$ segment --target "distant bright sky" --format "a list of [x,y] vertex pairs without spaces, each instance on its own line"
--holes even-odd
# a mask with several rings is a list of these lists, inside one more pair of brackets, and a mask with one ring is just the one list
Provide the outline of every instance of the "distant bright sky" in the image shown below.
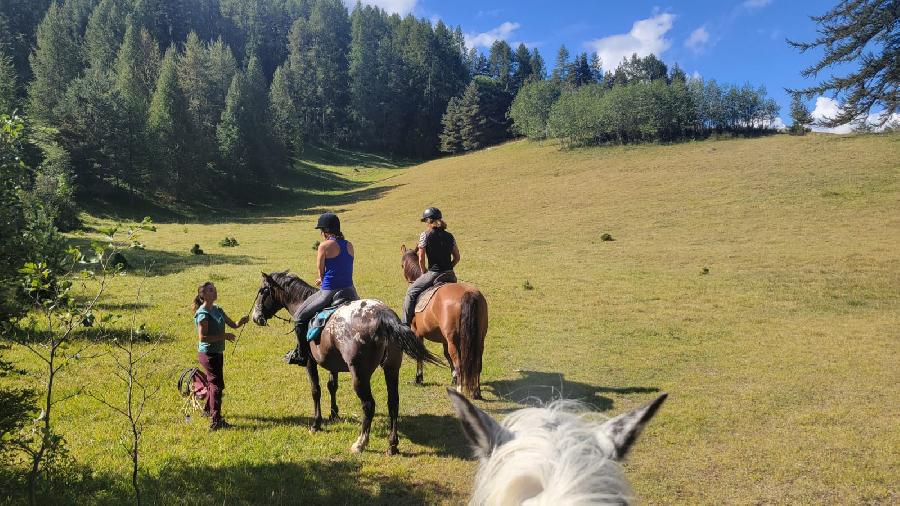
[[[452,27],[460,25],[466,35],[468,47],[477,46],[483,50],[496,39],[504,39],[514,46],[521,42],[540,51],[550,71],[560,44],[565,44],[571,54],[595,51],[600,55],[605,69],[614,69],[624,55],[654,53],[670,66],[676,62],[689,74],[728,83],[763,85],[781,107],[780,117],[789,124],[789,97],[784,87],[802,87],[813,82],[800,77],[800,70],[818,61],[821,51],[812,51],[802,54],[787,45],[785,38],[806,41],[816,38],[816,26],[809,16],[822,14],[835,5],[838,1],[804,0],[707,0],[662,2],[658,1],[570,0],[362,0],[402,15],[409,13],[436,21],[440,19]],[[838,104],[828,96],[809,100],[808,105],[814,117],[835,112]]]

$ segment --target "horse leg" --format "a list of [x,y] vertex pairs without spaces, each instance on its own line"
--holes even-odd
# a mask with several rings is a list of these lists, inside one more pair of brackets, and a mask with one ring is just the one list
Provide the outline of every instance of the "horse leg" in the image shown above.
[[443,344],[444,355],[447,360],[450,367],[452,376],[451,379],[451,385],[458,385],[458,366],[457,368],[458,358],[456,363],[449,352],[447,340]]
[[332,371],[330,373],[330,378],[327,384],[328,389],[330,394],[331,402],[331,409],[330,416],[328,420],[330,422],[337,420],[338,416],[338,408],[336,400],[336,393],[338,389],[338,372]]
[[363,411],[363,416],[360,435],[356,441],[351,447],[351,453],[362,453],[369,442],[369,434],[372,420],[374,416],[375,408],[375,402],[371,390],[371,370],[365,371],[360,371],[351,365],[350,370],[354,389],[357,395],[360,400]]
[[424,374],[423,361],[418,359],[417,363],[414,384],[420,386],[424,385]]
[[387,455],[394,455],[399,453],[398,446],[399,440],[397,432],[398,427],[399,397],[398,385],[399,383],[399,376],[400,362],[401,358],[395,361],[390,360],[383,366],[388,398],[388,410],[390,422]]
[[321,429],[322,421],[322,417],[320,403],[321,394],[318,369],[318,365],[315,360],[310,357],[307,363],[307,370],[309,378],[314,406],[314,420],[310,430],[312,432],[316,432]]

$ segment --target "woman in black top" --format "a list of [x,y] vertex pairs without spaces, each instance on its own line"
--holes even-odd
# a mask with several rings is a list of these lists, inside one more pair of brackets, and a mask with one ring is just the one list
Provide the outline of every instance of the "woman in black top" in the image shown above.
[[460,253],[454,238],[452,234],[446,231],[447,225],[443,220],[441,211],[434,207],[428,207],[423,213],[421,221],[426,223],[426,230],[421,234],[417,249],[419,262],[423,274],[410,285],[403,303],[402,313],[403,323],[409,325],[415,315],[415,306],[418,296],[425,290],[434,285],[438,279],[444,282],[457,282],[453,269],[460,259]]

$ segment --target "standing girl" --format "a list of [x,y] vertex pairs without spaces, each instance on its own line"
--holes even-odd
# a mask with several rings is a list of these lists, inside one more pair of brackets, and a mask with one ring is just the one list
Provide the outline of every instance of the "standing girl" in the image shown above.
[[198,359],[206,371],[208,383],[207,405],[205,411],[211,418],[209,429],[214,431],[231,426],[221,417],[221,406],[222,392],[224,388],[223,367],[223,353],[225,349],[225,340],[234,341],[234,334],[225,332],[225,324],[234,329],[241,327],[248,322],[249,316],[244,316],[236,323],[227,316],[221,307],[216,304],[217,296],[217,290],[212,282],[207,281],[198,287],[197,294],[193,301],[194,317],[198,332]]

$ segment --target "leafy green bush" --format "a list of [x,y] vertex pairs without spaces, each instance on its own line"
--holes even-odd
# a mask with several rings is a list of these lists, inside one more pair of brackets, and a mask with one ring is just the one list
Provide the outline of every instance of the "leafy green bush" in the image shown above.
[[509,114],[516,132],[529,138],[539,140],[548,137],[548,124],[551,108],[560,95],[559,85],[552,81],[533,81],[524,85],[520,90],[513,101]]

